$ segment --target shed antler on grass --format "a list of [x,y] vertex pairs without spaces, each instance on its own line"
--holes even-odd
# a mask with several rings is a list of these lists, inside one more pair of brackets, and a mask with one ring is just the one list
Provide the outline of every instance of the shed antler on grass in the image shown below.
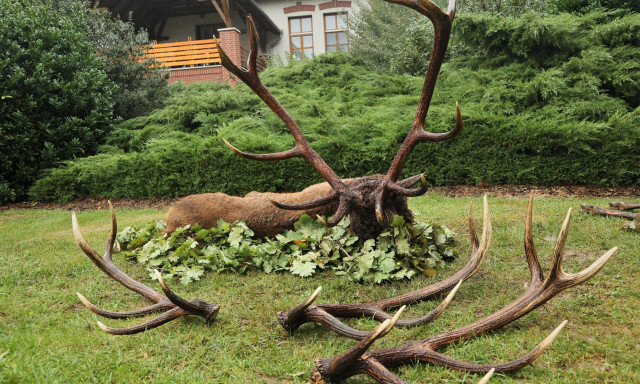
[[[267,154],[254,154],[243,152],[224,140],[225,144],[238,155],[244,158],[262,161],[275,161],[298,157],[307,160],[334,190],[330,195],[311,201],[297,204],[286,204],[275,201],[272,203],[281,209],[296,210],[306,210],[338,202],[336,210],[327,224],[335,225],[346,215],[350,215],[352,227],[359,237],[366,239],[375,238],[397,213],[404,216],[407,221],[412,222],[413,216],[406,203],[406,197],[417,196],[426,193],[427,185],[424,175],[417,175],[410,179],[413,183],[398,180],[405,163],[414,147],[419,143],[427,141],[436,142],[449,140],[455,137],[461,132],[463,124],[459,107],[456,103],[456,125],[453,130],[443,133],[432,133],[424,130],[425,119],[433,93],[436,81],[448,43],[453,15],[452,10],[450,15],[444,14],[435,16],[432,20],[436,26],[436,43],[432,56],[413,125],[393,160],[386,174],[361,177],[357,182],[347,185],[309,145],[300,128],[292,117],[263,84],[259,77],[256,65],[258,37],[252,18],[248,17],[250,48],[247,70],[240,68],[232,62],[218,44],[218,49],[223,66],[249,86],[285,124],[295,141],[295,147],[286,151]],[[432,18],[434,5],[429,2],[407,2],[405,4]],[[422,186],[411,188],[419,180]]]
[[506,306],[492,314],[471,324],[418,341],[391,348],[372,351],[367,351],[375,340],[387,334],[393,324],[385,322],[367,336],[349,351],[331,358],[321,358],[316,360],[317,372],[326,383],[337,382],[348,377],[359,374],[367,374],[380,383],[407,383],[388,369],[401,365],[417,362],[430,363],[468,372],[487,372],[494,368],[496,372],[508,372],[517,370],[533,362],[552,342],[568,321],[563,322],[546,338],[525,356],[508,362],[495,364],[476,364],[458,360],[439,353],[438,350],[458,341],[471,338],[503,326],[529,313],[566,289],[584,282],[596,274],[616,251],[617,247],[608,251],[587,268],[578,273],[568,274],[562,270],[563,254],[567,238],[571,212],[570,208],[560,231],[552,257],[551,266],[545,278],[535,251],[532,232],[532,215],[533,193],[529,200],[525,229],[524,243],[526,257],[530,271],[530,280],[527,288],[521,296]]
[[609,205],[612,209],[606,209],[591,205],[587,204],[581,204],[581,209],[585,212],[596,215],[608,216],[613,217],[619,217],[624,218],[630,220],[634,220],[640,217],[640,213],[625,212],[631,210],[640,209],[640,204],[633,203],[617,202],[610,202]]
[[470,238],[472,247],[470,259],[464,267],[449,278],[412,292],[399,296],[372,303],[354,304],[330,304],[312,305],[320,290],[320,287],[307,300],[291,310],[278,313],[278,319],[284,328],[291,333],[306,322],[315,322],[323,324],[340,335],[354,339],[361,339],[369,336],[369,332],[355,329],[341,322],[338,318],[370,317],[383,321],[393,317],[386,310],[429,299],[437,295],[450,291],[442,303],[427,315],[412,320],[401,320],[396,323],[398,327],[413,327],[426,324],[434,320],[441,314],[452,299],[461,283],[471,277],[479,268],[485,257],[491,239],[491,225],[487,199],[485,195],[484,200],[484,214],[482,238],[478,241],[470,205],[468,214]]
[[84,239],[80,230],[75,212],[72,213],[72,222],[74,238],[79,246],[92,262],[108,276],[128,289],[141,295],[154,303],[154,304],[140,310],[124,312],[113,312],[102,309],[89,302],[81,293],[77,294],[82,303],[95,313],[106,318],[120,319],[145,316],[152,313],[163,312],[158,316],[150,320],[134,326],[123,328],[110,328],[98,321],[98,325],[106,332],[117,335],[124,335],[133,334],[154,328],[185,315],[196,315],[204,318],[207,323],[213,322],[220,308],[219,305],[210,304],[202,300],[197,299],[191,300],[185,300],[174,293],[165,283],[160,272],[155,271],[165,296],[149,287],[133,279],[120,270],[114,263],[112,259],[112,254],[117,232],[117,224],[112,204],[109,202],[111,218],[111,231],[106,246],[104,256],[100,256]]

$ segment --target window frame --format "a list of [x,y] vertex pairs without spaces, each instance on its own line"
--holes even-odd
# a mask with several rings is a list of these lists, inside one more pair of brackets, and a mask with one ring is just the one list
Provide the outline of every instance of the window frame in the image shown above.
[[[313,36],[313,15],[303,15],[301,16],[289,17],[288,20],[289,34],[289,38],[290,50],[291,56],[297,59],[303,60],[306,58],[305,53],[305,49],[311,49],[311,56],[315,55]],[[292,24],[291,24],[293,20],[300,20],[300,32],[296,33],[292,33]],[[311,30],[302,32],[302,19],[309,19]],[[293,37],[300,37],[300,48],[293,48]],[[304,36],[311,36],[311,46],[304,46]],[[300,51],[300,57],[296,58],[294,51]]]
[[[340,47],[347,47],[344,51],[348,52],[350,47],[349,45],[348,34],[349,29],[348,26],[348,12],[332,12],[323,14],[324,35],[325,39],[325,52],[335,52],[328,49],[331,47],[335,47],[335,51],[343,51]],[[331,17],[330,16],[335,18],[335,29],[327,29],[327,17]],[[336,38],[336,44],[328,44],[328,34],[335,34]],[[346,44],[340,44],[339,35],[342,32],[346,34],[347,40]],[[340,16],[344,16],[345,22],[345,28],[339,28],[338,20]]]

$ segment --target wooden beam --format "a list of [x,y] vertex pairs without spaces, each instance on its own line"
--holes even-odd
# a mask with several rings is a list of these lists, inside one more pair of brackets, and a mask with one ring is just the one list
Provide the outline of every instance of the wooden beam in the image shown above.
[[218,13],[222,18],[227,28],[231,28],[232,26],[231,16],[230,11],[228,0],[220,0],[222,5],[221,7],[217,2],[217,0],[211,0],[212,3],[216,9]]

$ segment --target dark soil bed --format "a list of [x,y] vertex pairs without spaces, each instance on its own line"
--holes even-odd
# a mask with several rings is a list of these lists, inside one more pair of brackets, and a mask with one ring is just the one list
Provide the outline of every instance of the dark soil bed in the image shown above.
[[[470,186],[461,185],[457,186],[442,186],[429,188],[429,192],[449,197],[469,197],[487,194],[491,196],[514,197],[526,197],[533,190],[537,197],[580,197],[584,198],[597,197],[624,198],[640,198],[640,186],[609,188],[582,186],[556,186],[550,187],[527,185],[481,186]],[[22,202],[1,206],[0,210],[17,209],[57,209],[70,210],[105,209],[107,205],[107,198],[90,197],[76,200],[68,203],[36,202]],[[114,207],[136,209],[147,208],[165,210],[180,198],[164,198],[142,199],[122,198],[111,200]]]

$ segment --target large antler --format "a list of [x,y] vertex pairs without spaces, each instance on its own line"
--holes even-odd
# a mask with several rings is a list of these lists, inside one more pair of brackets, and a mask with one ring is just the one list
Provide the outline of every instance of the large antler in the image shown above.
[[[290,205],[273,202],[279,208],[296,210],[313,208],[340,200],[334,216],[328,221],[328,225],[335,225],[347,214],[352,214],[357,210],[356,215],[369,216],[368,210],[372,211],[370,216],[383,227],[396,212],[389,201],[398,196],[406,197],[420,195],[426,193],[426,180],[422,174],[398,183],[399,175],[410,153],[416,144],[425,141],[441,141],[448,140],[458,135],[462,129],[462,119],[459,107],[457,109],[456,126],[454,130],[444,133],[431,133],[424,130],[424,123],[435,85],[448,43],[455,9],[455,0],[451,0],[449,13],[444,13],[430,1],[422,0],[416,1],[390,0],[411,7],[428,16],[432,21],[436,30],[436,36],[433,50],[414,124],[397,154],[386,176],[368,178],[360,185],[347,186],[315,151],[309,145],[297,124],[290,115],[266,88],[259,78],[256,65],[258,38],[252,18],[248,17],[250,48],[247,69],[242,69],[233,63],[218,44],[222,65],[251,88],[285,124],[295,141],[295,147],[284,152],[265,154],[252,154],[240,151],[224,139],[225,144],[234,152],[244,158],[263,161],[281,160],[296,157],[303,158],[311,164],[334,189],[334,194],[307,203]],[[421,181],[421,187],[410,188],[417,181]],[[353,226],[361,237],[365,231],[358,231],[358,225]],[[410,214],[405,214],[407,219],[411,219]]]
[[[258,45],[258,35],[252,17],[247,17],[249,27],[250,49],[248,60],[248,70],[243,69],[235,65],[227,55],[216,40],[216,43],[223,66],[233,74],[239,78],[253,90],[285,124],[287,128],[294,138],[295,144],[294,148],[283,152],[267,154],[252,154],[240,151],[224,139],[224,143],[234,152],[244,158],[262,161],[271,161],[287,159],[296,157],[303,158],[313,166],[331,186],[339,196],[339,206],[333,219],[329,223],[333,225],[338,223],[348,211],[348,207],[359,199],[357,194],[350,190],[326,163],[309,145],[298,125],[291,116],[269,91],[260,80],[256,64]],[[319,201],[309,202],[302,208],[296,207],[291,209],[305,209],[326,204],[326,199]],[[277,204],[282,208],[288,208],[287,204]]]
[[413,125],[393,160],[391,165],[379,188],[375,204],[377,218],[380,223],[388,219],[382,215],[385,197],[390,191],[406,196],[415,196],[413,191],[407,190],[396,183],[402,169],[412,150],[418,143],[426,141],[436,142],[449,140],[456,137],[462,130],[464,124],[458,103],[456,103],[456,126],[452,131],[441,133],[432,133],[424,130],[424,124],[433,94],[437,78],[444,59],[449,40],[456,7],[456,0],[450,0],[447,13],[443,12],[436,4],[428,0],[385,0],[392,3],[400,4],[411,8],[428,17],[432,22],[434,29],[434,44],[422,91],[420,100]]
[[533,193],[529,200],[526,220],[524,242],[526,258],[531,272],[528,287],[522,295],[511,303],[494,313],[469,325],[433,336],[423,340],[391,348],[367,352],[371,342],[364,346],[358,344],[349,352],[330,358],[316,360],[317,371],[327,383],[336,382],[357,374],[366,374],[382,383],[407,383],[390,371],[389,368],[417,361],[435,364],[458,370],[473,372],[487,372],[493,369],[498,372],[507,372],[517,370],[533,362],[552,342],[567,322],[566,320],[536,347],[523,357],[508,362],[496,364],[476,364],[458,360],[439,353],[437,350],[461,340],[474,337],[503,326],[525,315],[546,302],[564,290],[588,280],[600,270],[618,248],[616,247],[608,251],[587,268],[578,273],[570,274],[563,271],[562,263],[571,213],[570,209],[560,231],[552,257],[551,266],[546,278],[543,273],[534,248],[532,229],[532,215]]
[[467,264],[460,270],[449,278],[412,292],[399,296],[372,303],[354,304],[332,304],[312,305],[320,290],[319,288],[303,303],[289,311],[278,313],[278,320],[285,329],[292,333],[305,322],[315,322],[323,324],[340,335],[354,339],[361,339],[368,336],[369,332],[355,329],[341,322],[338,318],[371,317],[379,321],[384,321],[392,317],[386,310],[425,300],[446,292],[451,291],[441,304],[432,311],[424,316],[410,320],[401,320],[397,322],[397,327],[413,327],[422,325],[432,322],[444,311],[463,281],[469,279],[479,268],[485,257],[491,238],[491,225],[487,199],[485,195],[484,200],[484,214],[482,238],[478,242],[472,213],[472,209],[470,205],[468,215],[470,238],[472,246],[471,255]]
[[74,237],[77,243],[83,251],[95,265],[111,278],[130,290],[137,293],[155,303],[145,308],[139,310],[126,312],[113,312],[102,309],[89,302],[81,293],[77,294],[82,303],[95,313],[106,318],[120,319],[134,317],[140,317],[157,312],[164,312],[150,320],[134,326],[123,328],[110,328],[98,321],[98,325],[106,332],[117,335],[133,334],[157,327],[163,324],[185,315],[196,315],[204,318],[207,323],[213,322],[220,308],[219,305],[210,304],[202,300],[197,299],[191,300],[185,300],[174,293],[165,283],[160,273],[155,271],[165,296],[133,279],[120,270],[114,263],[112,259],[112,254],[117,232],[117,224],[112,204],[109,202],[111,217],[111,229],[110,236],[107,242],[104,256],[100,256],[84,239],[80,230],[75,212],[72,213],[72,224]]

